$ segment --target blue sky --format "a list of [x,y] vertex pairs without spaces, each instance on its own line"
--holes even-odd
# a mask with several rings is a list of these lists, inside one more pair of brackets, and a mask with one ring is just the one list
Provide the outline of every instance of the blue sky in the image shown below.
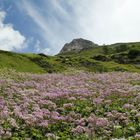
[[83,38],[88,39],[96,43],[101,44],[107,44],[119,42],[123,42],[140,41],[140,27],[139,29],[140,21],[140,15],[139,17],[140,9],[140,0],[77,0],[0,0],[0,49],[11,51],[24,52],[43,53],[51,55],[57,54],[61,49],[65,43],[69,42],[75,38]]

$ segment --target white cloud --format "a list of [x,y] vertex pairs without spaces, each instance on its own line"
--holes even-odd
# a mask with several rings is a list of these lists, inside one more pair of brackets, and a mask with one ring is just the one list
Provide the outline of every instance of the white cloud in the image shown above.
[[34,46],[34,52],[39,53],[43,53],[47,55],[50,54],[48,55],[53,55],[50,48],[42,48],[41,46],[41,42],[38,40],[37,40]]
[[39,27],[39,32],[42,37],[49,45],[49,53],[56,54],[62,47],[66,43],[70,41],[74,38],[82,37],[91,40],[96,43],[101,44],[107,44],[119,42],[140,41],[140,27],[139,29],[140,21],[140,15],[139,17],[140,10],[139,5],[140,7],[140,1],[138,0],[80,0],[68,0],[70,1],[63,0],[57,1],[59,0],[53,0],[45,2],[46,1],[42,1],[44,7],[46,4],[46,8],[41,7],[30,1],[26,0],[22,0],[22,4],[24,9],[27,13]]
[[22,35],[21,34],[21,33],[13,28],[12,24],[4,24],[4,20],[6,15],[6,13],[2,11],[0,11],[0,48],[1,50],[5,50],[9,51],[18,50],[22,49],[25,45],[25,40],[26,40],[24,36]]
[[54,55],[52,54],[51,53],[51,49],[50,48],[46,48],[44,49],[43,49],[42,53],[47,54]]
[[41,42],[38,40],[36,40],[36,43],[35,43],[33,52],[38,53],[43,53],[47,55],[50,54],[48,55],[53,55],[50,48],[48,47],[49,48],[45,48],[41,47]]
[[[37,50],[42,51],[51,55],[55,54],[59,51],[61,47],[65,42],[65,38],[62,38],[61,34],[63,31],[62,27],[60,27],[60,25],[62,26],[62,24],[57,21],[55,17],[52,16],[54,15],[50,15],[49,19],[45,18],[43,14],[43,13],[40,12],[36,6],[36,5],[28,1],[24,0],[22,1],[23,9],[27,12],[27,16],[28,14],[38,26],[39,28],[38,32],[44,41],[48,44],[47,48],[41,48]],[[60,9],[57,11],[60,11],[62,16],[62,14],[66,16],[63,17],[66,17],[67,13],[58,5],[57,1],[52,1],[51,4],[57,8],[55,9]],[[18,3],[17,6],[19,6]]]
[[140,27],[139,29],[140,21],[140,17],[139,15],[140,11],[139,7],[140,5],[140,1],[138,0],[93,0],[86,0],[88,1],[83,0],[74,2],[74,0],[71,0],[69,4],[70,4],[73,9],[75,13],[75,15],[74,19],[76,19],[75,23],[73,24],[78,25],[80,25],[76,27],[81,31],[81,36],[88,39],[100,44],[107,43],[107,44],[112,43],[119,42],[136,41],[140,41],[139,34],[140,36]]
[[34,51],[36,52],[40,52],[41,46],[40,45],[40,41],[38,39],[36,43],[34,46]]
[[[45,50],[45,52],[51,55],[58,53],[64,44],[68,41],[70,41],[74,34],[78,32],[75,27],[71,24],[72,20],[69,16],[69,14],[61,5],[58,1],[54,0],[49,2],[50,6],[51,6],[49,10],[50,14],[49,12],[48,14],[46,9],[42,9],[40,11],[38,7],[33,3],[29,2],[31,1],[24,0],[22,1],[23,9],[21,10],[25,10],[27,14],[28,15],[29,15],[38,26],[39,28],[38,32],[42,37],[44,41],[47,45],[45,49],[41,48],[39,49],[41,50]],[[68,22],[65,24],[66,23],[61,23],[56,17],[56,16],[65,22]],[[49,3],[45,2],[46,6]],[[41,11],[44,11],[47,13],[43,13]],[[80,34],[77,34],[77,36],[78,38]],[[18,7],[21,6],[17,4]],[[52,7],[54,8],[51,8]],[[58,15],[55,15],[56,14]]]

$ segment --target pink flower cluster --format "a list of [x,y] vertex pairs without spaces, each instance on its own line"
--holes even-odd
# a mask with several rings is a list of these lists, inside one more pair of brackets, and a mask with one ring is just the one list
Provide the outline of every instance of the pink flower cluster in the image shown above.
[[[89,132],[91,129],[96,136],[96,132],[103,134],[101,129],[113,131],[113,126],[118,125],[125,125],[131,122],[131,114],[132,110],[138,111],[134,118],[139,118],[139,109],[140,99],[139,101],[140,85],[134,85],[133,81],[140,81],[140,74],[134,73],[129,73],[113,72],[111,73],[98,74],[90,73],[64,74],[55,74],[37,75],[33,74],[28,75],[28,80],[12,80],[4,80],[0,79],[0,135],[3,137],[7,136],[10,137],[12,136],[12,132],[11,128],[19,129],[26,127],[40,127],[43,129],[47,129],[51,125],[55,125],[58,123],[65,122],[71,126],[71,133],[79,134]],[[49,133],[43,134],[49,137],[53,137],[53,134]],[[135,135],[135,137],[139,137],[138,131]],[[5,124],[9,125],[5,128]]]

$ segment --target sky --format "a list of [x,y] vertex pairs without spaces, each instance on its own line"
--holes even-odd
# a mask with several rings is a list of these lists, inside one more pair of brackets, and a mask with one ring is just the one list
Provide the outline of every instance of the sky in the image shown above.
[[105,44],[110,44],[120,42],[140,42],[140,0],[0,0],[0,49],[3,50],[30,53],[42,53],[50,55],[54,55],[58,53],[62,48],[64,44],[69,42],[76,38],[82,38],[90,40],[100,45]]

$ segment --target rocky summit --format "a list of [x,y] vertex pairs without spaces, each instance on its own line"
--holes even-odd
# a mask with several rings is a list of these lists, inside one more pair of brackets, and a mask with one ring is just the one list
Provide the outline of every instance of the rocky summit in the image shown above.
[[92,41],[87,40],[80,38],[78,39],[71,40],[73,41],[69,43],[66,43],[60,52],[61,53],[74,52],[78,52],[82,50],[92,49],[93,47],[97,47],[98,45],[93,43]]

